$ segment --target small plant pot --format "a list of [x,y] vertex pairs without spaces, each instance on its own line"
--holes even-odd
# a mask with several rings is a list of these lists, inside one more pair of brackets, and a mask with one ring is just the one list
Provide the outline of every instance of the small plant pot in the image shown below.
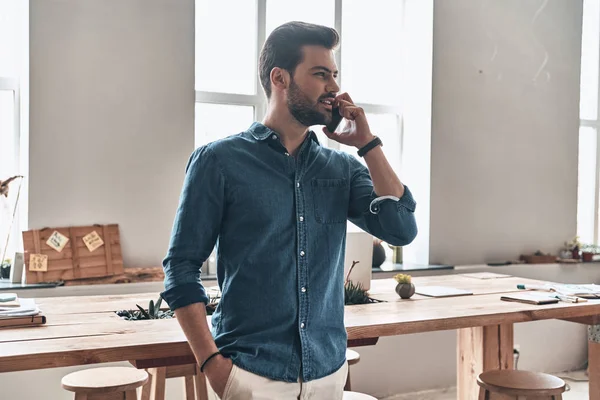
[[2,264],[2,266],[0,268],[0,277],[3,279],[9,279],[10,277],[11,265],[9,264]]
[[398,283],[396,286],[395,290],[398,295],[403,299],[408,299],[414,295],[415,291],[415,287],[413,283]]
[[594,253],[588,252],[582,252],[582,261],[585,262],[591,262],[593,259]]

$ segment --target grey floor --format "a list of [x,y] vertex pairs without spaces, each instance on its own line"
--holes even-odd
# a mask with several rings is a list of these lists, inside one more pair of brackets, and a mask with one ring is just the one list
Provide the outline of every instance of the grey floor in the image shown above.
[[[564,379],[568,386],[567,390],[563,395],[563,400],[589,400],[588,383],[585,371],[574,371],[576,372],[564,373],[556,373],[555,375]],[[386,398],[385,400],[457,400],[456,387],[443,390],[431,391],[405,394]]]

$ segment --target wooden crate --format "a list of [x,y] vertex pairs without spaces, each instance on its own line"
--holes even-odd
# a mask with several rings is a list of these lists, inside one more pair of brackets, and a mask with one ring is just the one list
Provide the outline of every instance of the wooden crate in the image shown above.
[[[98,225],[75,227],[51,228],[45,228],[38,230],[31,230],[23,232],[24,253],[24,259],[26,271],[26,283],[53,282],[62,280],[66,281],[76,279],[111,276],[117,274],[123,274],[123,264],[119,233],[119,228],[117,224]],[[47,272],[29,271],[30,254],[42,254],[48,256]],[[60,253],[45,243],[55,230],[69,238],[68,242]],[[105,243],[91,253],[81,238],[95,230]]]

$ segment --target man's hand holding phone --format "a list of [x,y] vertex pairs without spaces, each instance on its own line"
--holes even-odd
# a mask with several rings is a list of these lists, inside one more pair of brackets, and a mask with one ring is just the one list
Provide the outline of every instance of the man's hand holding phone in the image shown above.
[[[363,109],[355,105],[350,96],[346,93],[342,93],[335,98],[332,114],[332,122],[322,129],[327,137],[339,143],[346,145],[355,147],[360,149],[374,139],[374,135],[371,132]],[[341,128],[336,131],[336,128],[344,117],[347,121]]]

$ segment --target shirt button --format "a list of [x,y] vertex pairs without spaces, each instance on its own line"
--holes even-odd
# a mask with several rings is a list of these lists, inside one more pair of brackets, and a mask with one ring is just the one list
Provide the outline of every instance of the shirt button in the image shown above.
[[304,221],[304,217],[302,216],[300,216],[299,219],[300,222],[303,222]]
[[305,254],[304,250],[303,252],[302,250],[300,253],[300,257],[301,255],[303,257]]
[[274,140],[278,139],[277,138],[277,137],[275,134],[270,137]]
[[291,155],[290,154],[286,152],[285,155],[287,156]]
[[306,292],[306,288],[304,287],[302,287],[301,290],[301,292],[305,293]]
[[300,328],[304,329],[305,325],[306,324],[302,323],[300,324]]

